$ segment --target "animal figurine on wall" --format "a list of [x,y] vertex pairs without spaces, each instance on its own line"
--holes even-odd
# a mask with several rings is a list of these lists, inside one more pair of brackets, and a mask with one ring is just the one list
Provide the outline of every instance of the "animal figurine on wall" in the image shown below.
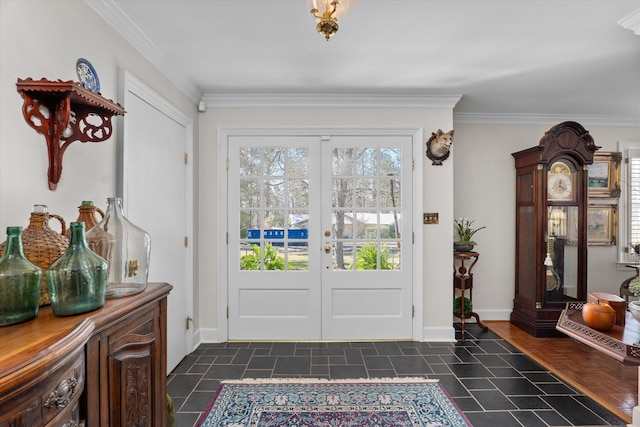
[[448,158],[453,141],[454,134],[454,130],[445,133],[440,129],[438,129],[437,133],[432,133],[431,137],[426,144],[427,148],[426,153],[427,157],[432,161],[432,165],[442,165],[442,162]]

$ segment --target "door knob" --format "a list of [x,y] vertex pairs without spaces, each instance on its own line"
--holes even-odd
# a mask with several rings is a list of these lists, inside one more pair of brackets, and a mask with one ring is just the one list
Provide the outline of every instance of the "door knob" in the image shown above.
[[329,245],[325,245],[324,248],[325,253],[330,253],[331,251],[331,246]]

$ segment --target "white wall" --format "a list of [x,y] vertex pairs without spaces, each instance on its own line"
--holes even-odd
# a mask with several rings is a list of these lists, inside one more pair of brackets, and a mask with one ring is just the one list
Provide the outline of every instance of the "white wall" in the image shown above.
[[[514,294],[515,262],[515,173],[514,160],[511,153],[537,145],[546,131],[561,121],[542,125],[486,125],[453,123],[456,130],[453,155],[455,159],[454,182],[454,210],[456,218],[463,216],[475,219],[477,225],[486,225],[487,229],[478,232],[474,239],[478,244],[475,249],[481,254],[478,263],[474,268],[474,308],[483,320],[508,319],[511,311]],[[631,269],[616,266],[616,246],[588,246],[588,292],[597,291],[618,294],[621,282],[634,274]],[[593,126],[587,120],[580,122],[591,134],[601,151],[617,151],[617,141],[640,141],[640,127],[632,128]]]
[[[196,286],[194,290],[195,326],[205,330],[214,330],[217,326],[217,256],[215,223],[217,199],[217,126],[313,125],[356,126],[423,126],[426,139],[431,131],[456,129],[453,153],[443,166],[434,167],[424,158],[424,212],[439,212],[441,224],[421,227],[424,243],[424,334],[451,326],[451,247],[454,217],[467,216],[488,227],[476,235],[481,258],[475,269],[474,306],[483,319],[508,318],[512,305],[514,269],[514,171],[511,153],[537,144],[544,132],[554,125],[477,125],[452,123],[451,111],[410,109],[332,110],[295,109],[279,110],[210,109],[202,115],[197,113],[195,105],[132,47],[118,35],[81,0],[0,0],[0,233],[9,225],[26,226],[33,204],[43,203],[69,221],[76,220],[79,202],[91,199],[100,207],[116,190],[116,144],[120,123],[116,120],[114,136],[110,140],[95,144],[74,142],[65,154],[61,180],[56,191],[49,191],[47,184],[47,158],[44,138],[27,125],[21,113],[22,100],[15,88],[17,78],[77,80],[74,63],[79,56],[89,59],[98,71],[104,97],[118,101],[119,73],[124,67],[191,117],[199,128],[201,142],[196,147],[199,208],[195,222],[200,241],[195,258],[205,260],[196,271]],[[628,269],[615,270],[615,248],[590,246],[589,251],[589,289],[616,293],[620,282],[631,274]],[[618,141],[640,141],[640,128],[590,126],[589,121],[582,121],[603,151],[616,151]]]
[[[0,241],[4,240],[6,226],[16,225],[26,227],[34,204],[47,204],[51,212],[61,215],[68,223],[77,219],[79,203],[84,200],[92,200],[98,206],[105,208],[107,198],[116,194],[116,140],[121,130],[121,120],[114,121],[114,134],[109,140],[98,143],[72,142],[64,155],[62,177],[55,192],[48,189],[47,170],[48,166],[45,139],[27,124],[22,114],[22,99],[16,90],[17,78],[76,80],[75,63],[78,57],[85,57],[93,64],[99,76],[102,96],[119,102],[119,74],[124,67],[193,119],[197,126],[198,115],[196,106],[174,86],[81,0],[0,0],[0,236]],[[55,229],[56,220],[50,222]]]
[[[216,228],[218,203],[224,203],[217,191],[216,184],[219,171],[215,166],[225,163],[217,158],[218,140],[217,142],[218,127],[250,126],[275,126],[380,127],[407,127],[424,128],[425,140],[439,128],[450,130],[452,125],[452,111],[448,109],[398,109],[378,108],[362,109],[318,108],[209,108],[200,120],[200,158],[207,166],[201,165],[199,179],[202,190],[200,194],[201,239],[199,249],[201,260],[199,274],[202,283],[200,288],[201,338],[204,342],[225,334],[216,331],[219,313],[216,309],[218,290],[215,279],[218,269],[226,266],[219,265],[218,242],[225,236],[218,236]],[[424,236],[423,277],[424,334],[432,340],[453,338],[451,306],[451,293],[453,205],[453,160],[448,160],[441,166],[434,166],[425,158],[423,182],[425,212],[439,212],[441,222],[437,225],[421,226],[415,231]],[[426,157],[422,149],[421,156]]]

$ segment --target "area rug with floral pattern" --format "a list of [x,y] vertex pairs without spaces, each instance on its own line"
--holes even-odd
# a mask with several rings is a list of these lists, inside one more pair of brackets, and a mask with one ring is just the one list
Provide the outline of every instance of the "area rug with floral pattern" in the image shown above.
[[441,385],[435,380],[420,378],[386,378],[381,379],[328,380],[320,379],[251,379],[223,382],[216,392],[211,403],[198,422],[197,427],[230,427],[321,426],[414,427],[418,426],[439,427],[463,427],[471,425]]

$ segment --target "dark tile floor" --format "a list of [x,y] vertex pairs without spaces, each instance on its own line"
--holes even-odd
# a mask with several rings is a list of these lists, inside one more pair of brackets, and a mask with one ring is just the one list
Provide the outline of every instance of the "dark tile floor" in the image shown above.
[[168,377],[168,391],[173,400],[177,413],[177,427],[192,427],[207,407],[220,383],[224,379],[279,377],[360,378],[416,376],[438,379],[474,427],[598,426],[627,424],[589,398],[568,386],[547,370],[491,332],[483,330],[473,324],[467,324],[464,342],[447,343],[397,342],[233,342],[218,344],[203,344],[184,359]]

